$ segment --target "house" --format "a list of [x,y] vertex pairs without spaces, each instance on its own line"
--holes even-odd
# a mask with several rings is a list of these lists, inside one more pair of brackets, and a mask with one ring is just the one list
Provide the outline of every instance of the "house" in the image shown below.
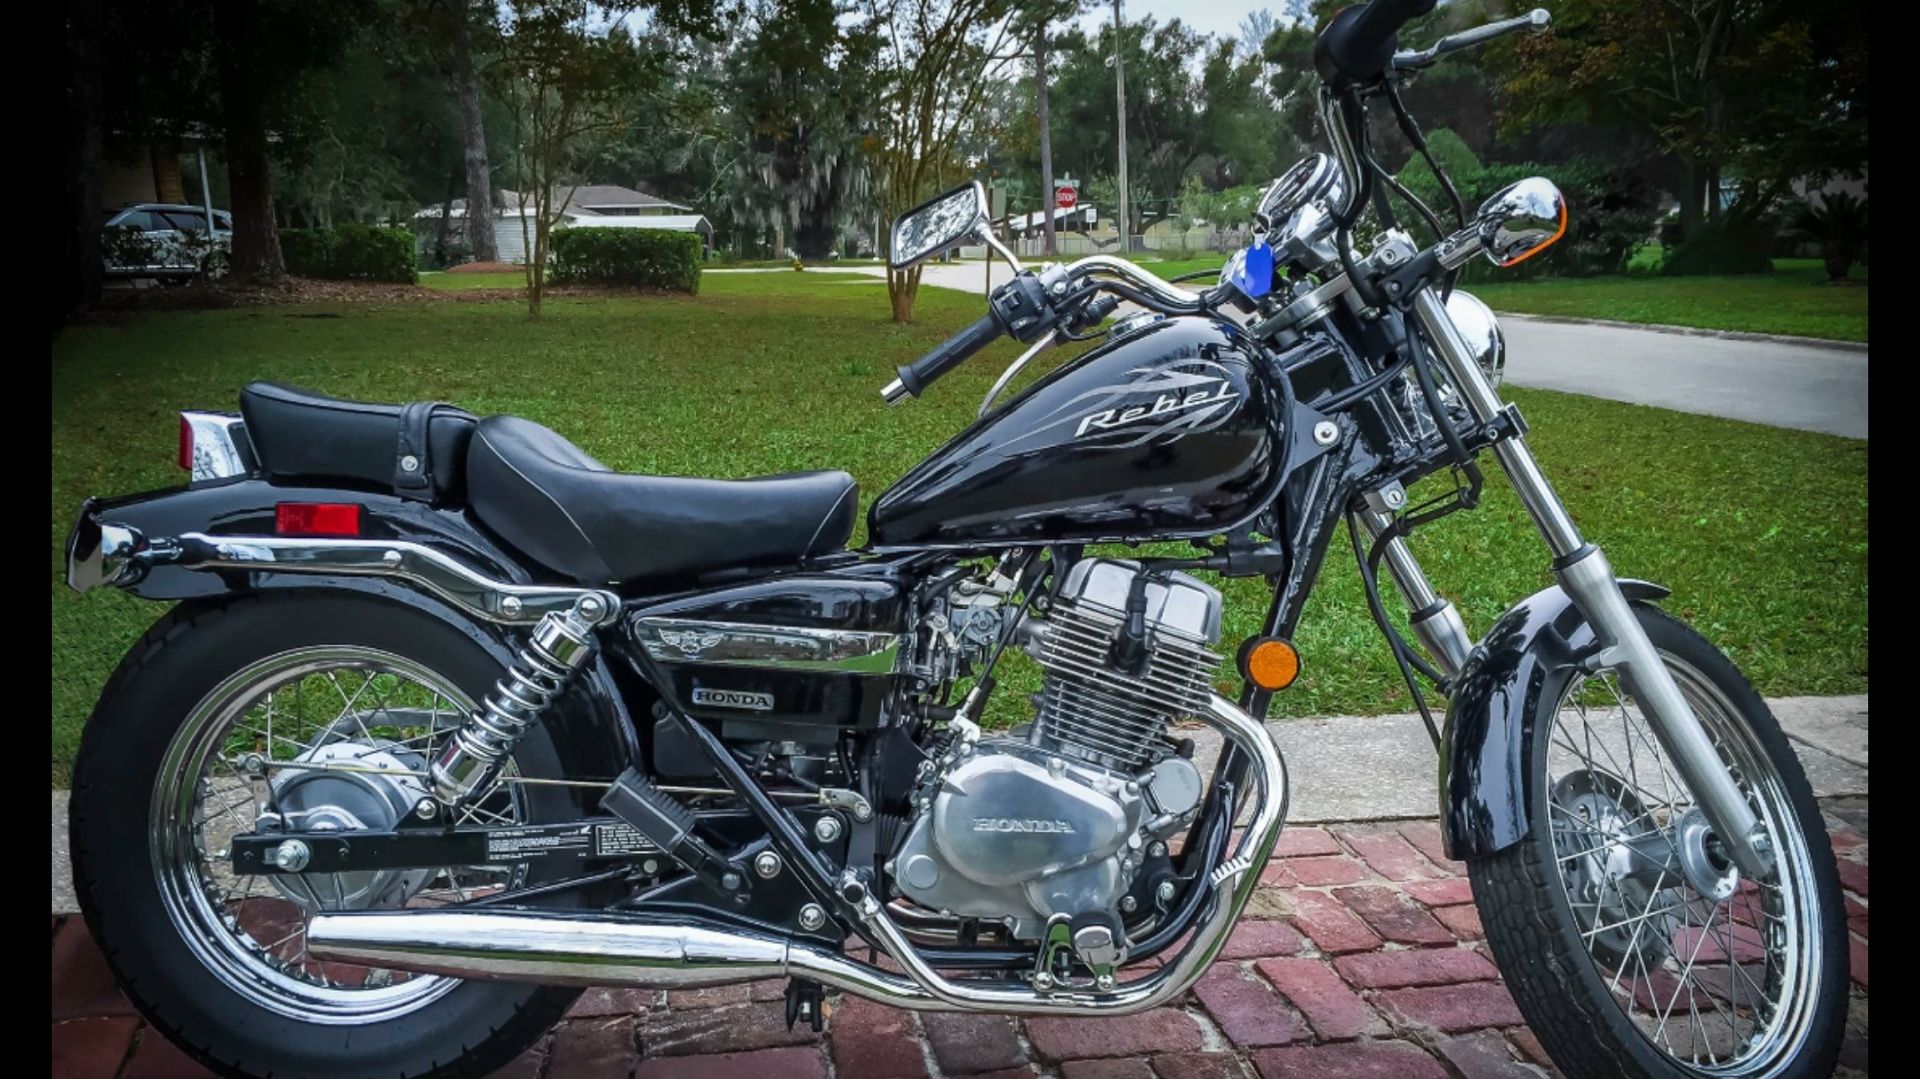
[[[701,236],[704,248],[712,248],[713,227],[707,219],[686,206],[619,185],[581,185],[555,191],[551,203],[556,213],[555,228],[587,226],[648,228],[695,232]],[[510,190],[496,189],[493,228],[501,261],[524,264],[533,228],[533,199]],[[414,230],[423,248],[436,241],[443,209],[449,215],[449,242],[465,245],[467,211],[464,199],[454,199],[444,206],[427,206],[413,215]]]

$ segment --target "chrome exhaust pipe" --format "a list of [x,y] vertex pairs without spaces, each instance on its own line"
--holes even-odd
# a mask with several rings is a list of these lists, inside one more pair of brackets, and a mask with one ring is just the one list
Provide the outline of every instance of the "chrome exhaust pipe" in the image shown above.
[[702,988],[770,978],[803,977],[900,1007],[926,1007],[932,998],[907,980],[836,954],[768,935],[683,924],[639,924],[624,916],[603,913],[524,910],[406,910],[317,914],[309,924],[306,937],[309,954],[326,960],[471,979],[527,982],[540,984],[668,989]]
[[1040,989],[1021,981],[953,981],[927,964],[885,907],[869,895],[859,902],[861,917],[886,952],[907,973],[904,977],[826,949],[770,935],[688,923],[645,924],[604,912],[487,909],[350,912],[315,915],[307,927],[307,951],[319,959],[466,978],[571,985],[667,989],[700,988],[768,978],[801,977],[889,1005],[918,1010],[974,1010],[1030,1015],[1125,1015],[1170,1003],[1188,990],[1214,960],[1258,882],[1258,876],[1283,827],[1287,798],[1285,765],[1261,723],[1217,694],[1203,717],[1248,754],[1259,796],[1237,849],[1210,872],[1211,907],[1181,952],[1138,980],[1107,986]]

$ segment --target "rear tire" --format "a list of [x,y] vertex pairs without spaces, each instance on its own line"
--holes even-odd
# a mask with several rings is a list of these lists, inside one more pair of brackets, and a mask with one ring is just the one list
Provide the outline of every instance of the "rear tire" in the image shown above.
[[[1555,1064],[1571,1079],[1623,1076],[1656,1079],[1713,1075],[1826,1078],[1837,1060],[1848,1007],[1848,947],[1838,875],[1822,817],[1799,762],[1764,702],[1726,656],[1688,626],[1649,606],[1635,605],[1641,622],[1723,754],[1737,762],[1736,779],[1775,839],[1778,860],[1772,879],[1753,889],[1742,881],[1730,900],[1708,900],[1691,882],[1654,872],[1651,883],[1587,872],[1633,859],[1621,837],[1654,840],[1646,849],[1662,851],[1659,831],[1672,839],[1674,811],[1692,800],[1654,745],[1635,736],[1625,691],[1604,702],[1608,718],[1595,718],[1591,701],[1607,688],[1603,671],[1583,697],[1579,678],[1559,699],[1543,699],[1536,714],[1527,789],[1534,826],[1522,842],[1469,865],[1475,900],[1496,959],[1518,1005]],[[1609,743],[1616,726],[1640,755],[1637,761]],[[1562,710],[1578,704],[1580,720],[1562,722]],[[1711,962],[1730,952],[1735,963]]]
[[[315,591],[281,593],[182,605],[161,619],[130,651],[108,684],[86,727],[76,765],[70,812],[72,858],[82,913],[123,991],[151,1025],[203,1064],[223,1074],[328,1077],[485,1075],[512,1060],[561,1018],[580,990],[489,982],[418,983],[436,991],[398,997],[407,1007],[301,1011],[299,996],[278,1008],[271,969],[256,984],[235,977],[220,948],[181,923],[179,892],[151,837],[175,827],[163,819],[155,833],[157,793],[171,790],[165,762],[179,753],[183,731],[235,674],[299,651],[352,646],[399,657],[473,700],[481,699],[502,671],[500,660],[469,633],[421,611],[362,595]],[[557,776],[552,742],[537,726],[513,757],[522,775]],[[575,816],[564,794],[535,786],[523,800],[523,822]],[[367,997],[414,984],[402,976],[394,987],[364,982]],[[320,966],[320,994],[331,990],[334,974]],[[234,930],[234,938],[257,948],[265,944]]]

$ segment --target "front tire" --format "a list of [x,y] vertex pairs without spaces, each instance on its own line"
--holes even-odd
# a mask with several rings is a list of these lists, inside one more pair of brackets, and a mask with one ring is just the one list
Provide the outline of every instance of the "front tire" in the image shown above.
[[[224,1074],[328,1077],[482,1075],[507,1063],[561,1018],[579,990],[408,975],[313,961],[304,951],[304,917],[313,909],[357,909],[460,901],[479,889],[512,888],[535,882],[537,863],[515,867],[240,878],[221,866],[218,848],[230,835],[253,828],[262,781],[224,762],[264,754],[274,805],[304,809],[309,827],[392,826],[358,820],[403,803],[411,787],[290,767],[328,745],[378,767],[417,768],[444,726],[487,692],[503,666],[473,633],[413,608],[365,596],[313,590],[182,605],[160,620],[133,648],[112,677],[85,729],[71,796],[71,852],[82,912],[125,994],[153,1026],[208,1067]],[[574,816],[564,795],[538,787],[503,788],[498,804],[489,795],[477,820],[528,823]],[[558,775],[552,743],[537,729],[518,748],[511,766],[523,774]]]
[[1535,715],[1528,787],[1534,827],[1523,841],[1468,866],[1475,898],[1492,949],[1517,1003],[1554,1062],[1569,1077],[1825,1077],[1831,1074],[1843,1037],[1848,998],[1846,933],[1838,875],[1823,820],[1799,762],[1765,703],[1728,659],[1687,625],[1649,606],[1635,605],[1637,615],[1777,847],[1771,880],[1742,881],[1703,828],[1684,782],[1673,772],[1644,717],[1611,671],[1574,679],[1560,695],[1545,694]]

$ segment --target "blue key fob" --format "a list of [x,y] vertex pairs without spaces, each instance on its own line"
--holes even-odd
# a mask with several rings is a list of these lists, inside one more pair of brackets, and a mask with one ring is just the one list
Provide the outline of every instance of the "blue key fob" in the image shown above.
[[1234,254],[1223,269],[1221,281],[1234,287],[1252,300],[1258,300],[1272,291],[1273,265],[1273,253],[1262,235],[1257,235],[1250,246]]
[[1273,250],[1266,242],[1264,235],[1256,235],[1246,254],[1244,274],[1248,284],[1242,288],[1251,299],[1258,300],[1272,291],[1274,264]]

